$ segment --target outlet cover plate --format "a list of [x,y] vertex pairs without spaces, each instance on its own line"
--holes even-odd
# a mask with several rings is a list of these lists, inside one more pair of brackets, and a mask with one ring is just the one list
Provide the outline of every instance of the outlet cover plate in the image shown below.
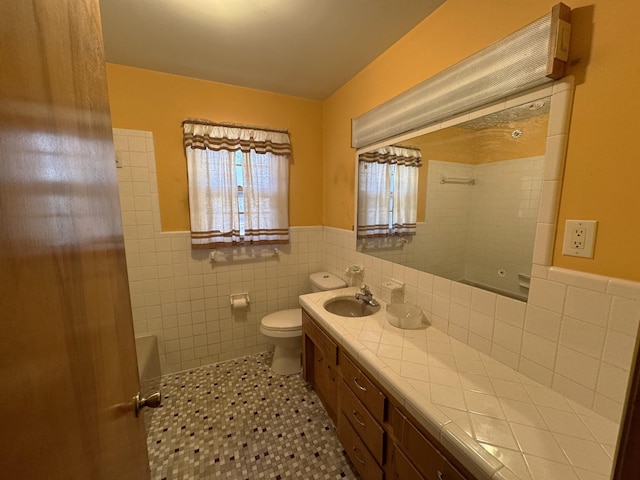
[[594,258],[595,241],[598,221],[594,220],[566,220],[563,244],[563,255],[587,258]]

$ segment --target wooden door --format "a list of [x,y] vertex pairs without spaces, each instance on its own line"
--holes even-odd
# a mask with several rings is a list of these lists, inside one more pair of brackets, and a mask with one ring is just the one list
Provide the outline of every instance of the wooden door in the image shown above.
[[134,416],[132,398],[139,388],[117,186],[99,12],[98,0],[0,1],[0,386],[0,477],[10,479],[149,479],[149,470],[143,421]]

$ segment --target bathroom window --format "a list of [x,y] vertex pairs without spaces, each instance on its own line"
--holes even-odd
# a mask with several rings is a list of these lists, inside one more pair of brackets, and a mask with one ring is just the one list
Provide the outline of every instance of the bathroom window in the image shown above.
[[358,238],[380,237],[414,235],[416,230],[418,183],[418,169],[421,165],[421,154],[419,149],[413,148],[389,146],[359,155],[358,228],[357,232]]
[[287,131],[214,123],[197,120],[184,120],[183,125],[185,152],[187,160],[192,247],[197,248],[212,248],[224,246],[278,244],[289,243],[288,208],[288,177],[291,149]]

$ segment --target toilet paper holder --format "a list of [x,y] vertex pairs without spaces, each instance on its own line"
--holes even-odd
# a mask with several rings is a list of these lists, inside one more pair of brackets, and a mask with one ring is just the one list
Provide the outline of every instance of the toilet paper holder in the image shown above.
[[247,308],[250,303],[250,298],[248,292],[243,292],[230,295],[230,304],[232,308]]

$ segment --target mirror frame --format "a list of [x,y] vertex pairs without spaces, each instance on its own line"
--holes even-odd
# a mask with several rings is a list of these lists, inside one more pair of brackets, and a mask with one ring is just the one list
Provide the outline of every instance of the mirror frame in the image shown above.
[[[520,94],[509,96],[488,106],[471,110],[447,120],[433,124],[418,130],[411,131],[357,150],[355,154],[355,174],[354,229],[357,229],[358,215],[358,161],[359,155],[388,145],[408,140],[412,138],[433,132],[506,109],[546,97],[550,97],[551,101],[547,133],[542,188],[538,213],[532,262],[531,277],[538,277],[537,269],[550,266],[552,262],[558,219],[560,195],[562,185],[575,82],[574,77],[567,76],[541,88],[535,88]],[[357,250],[358,239],[356,234],[354,249]]]

